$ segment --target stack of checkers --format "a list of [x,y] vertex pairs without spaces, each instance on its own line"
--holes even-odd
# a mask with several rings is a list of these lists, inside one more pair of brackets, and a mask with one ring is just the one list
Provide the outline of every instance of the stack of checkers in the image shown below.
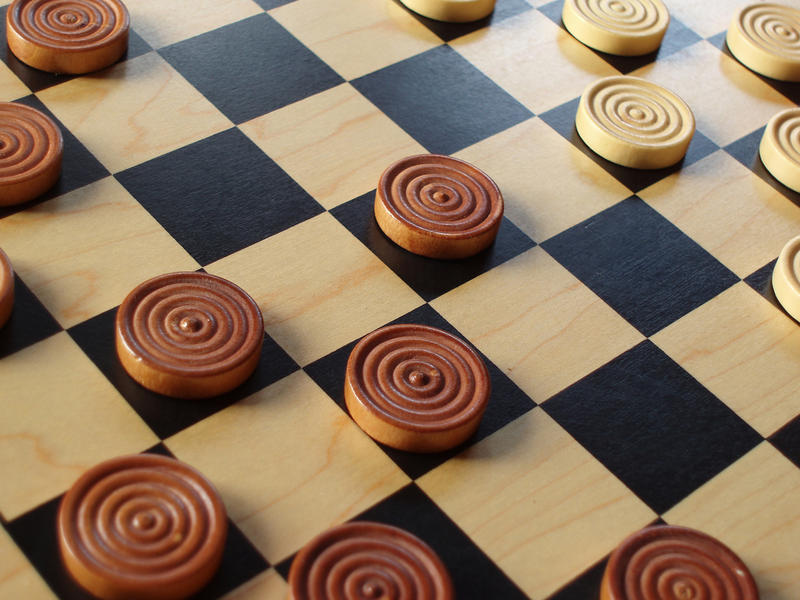
[[[19,339],[22,320],[46,312],[34,295],[59,306],[65,322],[82,309],[59,298],[59,274],[27,259],[25,231],[53,213],[74,216],[104,200],[76,188],[61,196],[61,176],[77,145],[37,99],[0,103],[0,208],[0,234],[12,240],[10,257],[0,249],[0,329],[0,393],[23,397],[17,375],[59,363],[58,376],[103,399],[142,398],[108,419],[109,436],[130,452],[100,452],[94,467],[11,425],[0,427],[0,440],[11,439],[0,473],[41,459],[59,474],[31,507],[23,492],[0,492],[0,593],[24,589],[47,598],[51,593],[27,570],[31,582],[4,584],[3,559],[18,560],[21,548],[60,596],[177,600],[198,594],[319,600],[502,598],[630,600],[758,600],[759,585],[740,555],[705,531],[663,522],[691,521],[682,499],[758,495],[756,482],[739,489],[724,469],[741,461],[769,463],[779,504],[800,489],[800,476],[782,484],[786,463],[760,434],[779,430],[762,422],[792,411],[774,444],[800,449],[800,235],[783,240],[780,254],[758,272],[786,313],[761,318],[736,306],[719,330],[739,320],[771,328],[749,342],[791,367],[774,404],[745,424],[759,398],[725,406],[712,395],[734,396],[736,365],[718,374],[683,337],[704,337],[681,323],[681,318],[703,319],[726,290],[717,290],[670,322],[659,304],[672,298],[653,283],[650,270],[638,280],[654,296],[618,302],[623,277],[604,282],[605,274],[645,271],[644,259],[610,250],[662,217],[634,196],[616,203],[622,226],[606,231],[598,215],[562,228],[538,248],[512,221],[525,222],[528,202],[497,161],[490,161],[504,180],[466,160],[481,140],[433,153],[411,141],[370,175],[372,192],[349,202],[348,210],[319,211],[295,227],[313,229],[301,239],[315,245],[316,222],[333,225],[320,245],[343,235],[351,222],[367,223],[364,243],[401,259],[380,283],[391,291],[362,295],[350,304],[374,316],[374,305],[407,298],[408,309],[380,312],[382,325],[353,328],[319,318],[317,305],[354,288],[370,291],[372,272],[384,268],[373,259],[310,300],[296,273],[317,267],[301,260],[284,269],[279,260],[306,252],[294,239],[272,243],[282,233],[249,239],[237,251],[259,250],[291,284],[278,307],[281,277],[260,278],[229,252],[201,244],[202,226],[183,242],[201,250],[177,270],[161,270],[157,251],[144,279],[88,318],[7,354],[4,339]],[[567,109],[574,145],[583,144],[595,174],[606,168],[624,181],[680,186],[691,150],[709,144],[690,105],[644,68],[634,76],[621,69],[591,82]],[[6,9],[6,42],[20,68],[79,78],[61,107],[78,130],[85,119],[62,106],[124,76],[131,18],[120,0],[14,0]],[[662,0],[563,0],[535,9],[493,0],[402,0],[404,22],[463,34],[452,46],[473,42],[528,11],[552,15],[599,60],[627,66],[655,61],[672,21]],[[743,66],[769,80],[800,83],[800,9],[758,3],[737,11],[723,38],[727,49]],[[800,133],[800,107],[775,113],[758,134],[759,165],[776,180],[785,221],[800,224]],[[268,147],[282,137],[285,164],[309,163],[282,120],[296,104],[320,97],[294,98],[292,86],[266,122],[224,115],[212,141],[192,139],[250,188],[251,174],[215,146],[228,136],[252,135]],[[373,115],[374,103],[402,116],[382,89],[376,92],[357,77],[345,84],[331,71],[331,79],[364,93],[306,109],[297,127],[349,102]],[[697,449],[671,438],[686,431],[706,455],[662,480],[657,464],[638,468],[616,445],[645,461],[651,435],[679,462]],[[152,163],[144,160],[106,178],[112,222],[125,222],[130,187],[140,189]],[[297,21],[291,10],[315,0],[246,1],[262,28]],[[515,278],[539,277],[538,269],[564,281],[558,287],[542,275],[527,308],[509,322],[482,313],[503,312],[516,292]],[[756,560],[765,598],[800,592],[800,573],[792,562],[784,583]],[[124,236],[158,239],[156,220],[170,201],[149,190],[148,214]],[[297,450],[321,456],[316,467],[296,457],[260,454],[262,444],[278,448],[289,423]],[[417,277],[416,268],[459,281],[440,294],[398,283]],[[540,369],[551,342],[578,321],[585,329],[560,356]],[[279,192],[306,193],[248,141],[246,147],[279,181]],[[686,235],[660,224],[647,242],[658,250],[684,243]],[[314,251],[320,261],[366,255],[350,238],[339,246]],[[551,524],[580,539],[578,568],[569,552],[549,552],[558,543]],[[336,338],[322,349],[309,347],[297,319]],[[703,249],[687,245],[702,263],[689,285],[716,274]],[[41,420],[58,410],[30,376]],[[720,264],[735,293],[753,306],[751,289]],[[800,520],[794,505],[768,525],[775,530]],[[607,427],[636,432],[621,441],[593,424],[613,413]],[[463,551],[465,562],[487,565],[492,577],[469,586],[483,575],[457,562]],[[192,161],[184,156],[171,165],[170,177],[182,180]],[[234,468],[226,456],[234,439],[248,468]],[[189,208],[197,218],[225,198],[213,196]],[[639,300],[663,321],[659,327],[640,321]],[[101,340],[90,357],[107,379],[77,349],[86,339]],[[598,333],[590,333],[585,312],[607,315]],[[464,62],[445,44],[446,76]],[[52,526],[41,543],[27,534],[41,521]],[[293,480],[286,497],[271,490],[282,482],[270,472]],[[289,203],[264,221],[306,210]],[[505,235],[524,249],[499,259],[507,247]],[[395,510],[413,515],[407,527],[397,527]],[[90,411],[76,408],[77,419],[60,427],[91,420]],[[141,422],[139,415],[158,415],[161,429]],[[34,284],[19,287],[13,263]],[[605,343],[615,346],[611,357],[592,355]],[[661,395],[651,402],[643,392],[655,382]],[[492,299],[471,287],[491,281]],[[280,44],[296,48],[297,39],[280,32]],[[666,277],[686,266],[670,264],[657,273]],[[585,519],[600,532],[582,539]],[[437,310],[471,334],[466,340]],[[661,205],[666,215],[695,209]],[[591,293],[578,280],[581,274],[596,283]],[[234,587],[218,583],[247,571]],[[159,49],[166,58],[179,56],[166,43]],[[566,253],[572,274],[555,264]],[[521,514],[541,520],[532,532]],[[326,495],[315,492],[318,479],[326,479]],[[638,403],[653,410],[630,416]],[[480,502],[461,493],[472,485]],[[75,274],[95,284],[88,268]],[[641,222],[622,211],[634,205]],[[726,533],[711,516],[708,529]],[[540,335],[550,320],[557,334]],[[226,223],[216,241],[227,245]],[[335,129],[322,119],[323,138]],[[741,554],[752,549],[734,536]],[[181,188],[197,198],[193,181]],[[280,469],[283,459],[303,468]],[[258,5],[275,13],[266,22]],[[186,254],[170,239],[170,252]],[[647,259],[660,258],[642,244]],[[734,333],[719,344],[737,344]],[[320,205],[308,195],[309,212]],[[330,404],[333,395],[346,415]]]

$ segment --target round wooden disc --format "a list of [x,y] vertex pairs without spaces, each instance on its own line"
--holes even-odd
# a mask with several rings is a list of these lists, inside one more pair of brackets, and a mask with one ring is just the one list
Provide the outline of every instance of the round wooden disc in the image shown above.
[[458,23],[475,21],[486,17],[493,12],[496,0],[401,0],[408,8],[424,16],[435,20]]
[[767,170],[779,181],[796,192],[800,192],[800,108],[791,108],[776,114],[767,124],[760,144],[759,153],[762,161]]
[[10,261],[7,255],[0,248],[0,329],[7,322],[11,314],[14,303],[14,272]]
[[772,283],[776,297],[784,308],[795,320],[800,321],[800,235],[789,241],[784,247],[777,261],[773,271]]
[[21,104],[11,103],[0,103],[0,206],[8,206],[22,203],[35,199],[53,186],[60,176],[63,151],[63,139],[60,129],[48,116],[33,108]]
[[428,545],[414,535],[395,527],[373,522],[350,522],[328,530],[309,542],[295,557],[289,573],[290,600],[383,600],[405,598],[419,600],[453,600],[454,594],[451,579],[442,561]]
[[752,576],[742,561],[729,549],[720,542],[705,534],[691,529],[673,526],[655,526],[640,531],[627,538],[612,554],[606,567],[601,587],[600,600],[682,600],[688,598],[704,598],[708,600],[758,600],[758,591]]
[[120,306],[116,319],[116,349],[123,367],[141,385],[155,392],[178,398],[207,398],[227,392],[244,382],[253,372],[259,361],[263,339],[263,318],[256,302],[239,287],[225,279],[204,273],[189,272],[161,275],[143,283],[133,290]]
[[632,56],[644,55],[656,51],[660,45],[670,21],[668,9],[660,0],[566,0],[562,12],[562,20],[567,30],[577,39],[586,45],[599,51],[615,55]]
[[576,117],[576,129],[587,146],[607,160],[628,167],[643,169],[665,168],[678,162],[684,157],[695,131],[695,121],[691,111],[684,101],[671,91],[643,79],[627,76],[611,76],[597,81],[589,86],[582,95]]
[[21,61],[35,68],[48,72],[78,74],[92,72],[109,66],[119,60],[127,50],[130,19],[126,7],[118,0],[14,0],[7,12],[6,19],[7,39],[9,48]]
[[346,369],[345,394],[346,405],[356,423],[369,435],[380,442],[397,449],[415,452],[438,452],[457,446],[475,433],[487,405],[490,394],[490,379],[483,361],[469,346],[451,334],[435,328],[421,325],[391,325],[377,330],[361,339],[351,352]]
[[731,53],[743,64],[757,73],[775,79],[789,81],[800,81],[800,10],[780,4],[760,3],[745,7],[736,14],[727,32],[726,41]]
[[376,220],[383,232],[398,245],[413,253],[434,258],[454,259],[471,256],[491,245],[497,234],[503,215],[503,200],[499,189],[489,176],[470,164],[454,158],[432,154],[407,157],[389,166],[380,177],[374,208]]
[[203,587],[213,576],[221,561],[227,532],[227,521],[223,502],[214,488],[198,471],[183,463],[163,456],[151,455],[136,455],[112,459],[94,467],[82,475],[62,499],[57,519],[58,539],[61,555],[67,569],[80,585],[101,599],[140,598],[159,600],[185,598]]

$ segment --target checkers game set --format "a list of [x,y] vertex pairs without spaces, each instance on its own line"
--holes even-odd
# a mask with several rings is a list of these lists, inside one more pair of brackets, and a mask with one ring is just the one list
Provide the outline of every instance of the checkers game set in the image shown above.
[[0,598],[387,600],[799,600],[800,579],[800,1],[749,4],[732,0],[150,0],[0,0],[0,495]]

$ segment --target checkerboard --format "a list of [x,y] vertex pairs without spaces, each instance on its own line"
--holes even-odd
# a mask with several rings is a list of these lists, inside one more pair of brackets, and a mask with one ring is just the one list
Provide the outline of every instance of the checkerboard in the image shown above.
[[[60,565],[53,524],[60,496],[83,471],[112,456],[146,451],[172,455],[195,466],[217,486],[226,503],[231,531],[221,569],[199,598],[285,598],[291,557],[316,533],[353,518],[397,524],[428,541],[449,567],[460,599],[595,599],[607,556],[625,536],[655,521],[694,527],[723,540],[750,565],[764,600],[800,598],[800,325],[781,310],[770,289],[771,270],[784,243],[800,232],[800,197],[770,177],[758,158],[759,139],[770,116],[800,101],[800,86],[763,79],[732,59],[723,37],[738,2],[671,0],[671,24],[658,55],[632,59],[602,55],[578,43],[561,26],[562,1],[499,0],[491,19],[458,26],[418,18],[394,0],[128,0],[133,30],[127,57],[107,71],[79,77],[54,76],[29,69],[7,52],[0,54],[0,100],[22,102],[54,117],[66,135],[63,174],[56,188],[35,203],[0,211],[0,242],[18,271],[16,311],[0,336],[0,594],[3,598],[84,598]],[[207,401],[179,401],[147,392],[128,377],[115,358],[113,335],[114,310],[134,285],[163,272],[200,269],[230,279],[248,291],[264,310],[266,334],[260,365],[252,378],[232,393]],[[355,341],[377,327],[396,322],[422,323],[450,330],[474,345],[488,363],[494,393],[475,438],[448,454],[413,455],[381,447],[361,432],[343,406],[344,366]],[[507,209],[495,246],[472,259],[450,262],[412,256],[385,238],[372,216],[373,193],[382,170],[396,159],[425,151],[455,155],[490,173],[503,191]],[[574,118],[583,87],[598,78],[619,73],[641,76],[679,93],[693,109],[699,127],[684,162],[668,170],[638,171],[612,165],[590,152],[575,133]]]

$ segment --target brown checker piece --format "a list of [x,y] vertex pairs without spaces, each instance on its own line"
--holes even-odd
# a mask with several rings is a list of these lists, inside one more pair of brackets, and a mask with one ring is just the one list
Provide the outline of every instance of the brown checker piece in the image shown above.
[[[289,562],[305,543],[329,527],[366,514],[413,530],[447,559],[447,536],[462,535],[476,562],[449,565],[458,596],[546,599],[597,598],[604,563],[616,545],[636,530],[658,521],[699,529],[719,538],[749,565],[764,599],[800,597],[800,569],[793,559],[800,530],[800,469],[770,439],[800,416],[800,328],[756,282],[788,239],[800,233],[800,197],[774,181],[757,161],[759,131],[773,114],[795,104],[800,88],[773,84],[743,67],[723,47],[730,3],[675,1],[671,9],[684,37],[667,35],[662,52],[631,69],[578,43],[560,25],[561,2],[498,0],[495,17],[475,24],[444,26],[413,15],[393,0],[198,0],[191,17],[167,11],[158,0],[130,0],[131,28],[138,49],[111,68],[91,76],[44,79],[0,55],[0,101],[40,102],[88,157],[109,173],[85,185],[0,214],[0,245],[13,261],[23,300],[0,335],[0,392],[6,412],[0,423],[0,597],[80,597],[59,572],[56,546],[47,551],[54,505],[81,472],[110,457],[158,448],[194,466],[212,481],[223,497],[239,548],[255,559],[245,569],[226,559],[205,597],[286,599]],[[128,291],[155,274],[202,269],[241,285],[261,306],[268,341],[291,367],[245,392],[199,406],[145,395],[101,355],[110,346],[101,333]],[[501,407],[474,439],[447,456],[400,461],[358,429],[343,407],[343,370],[349,350],[362,335],[410,314],[434,314],[477,349],[494,369],[493,389],[512,390],[527,404],[503,417],[503,395],[491,397]],[[405,78],[428,70],[441,80],[442,95],[429,109],[466,115],[452,133],[453,154],[489,173],[503,192],[506,216],[495,249],[460,264],[409,256],[389,242],[357,207],[371,207],[381,170],[401,157],[431,151],[419,130],[439,126],[420,109],[412,118],[381,96],[382,72]],[[652,358],[709,403],[743,441],[742,451],[710,465],[689,462],[687,492],[666,500],[616,463],[631,446],[575,424],[570,407],[611,385],[609,372],[634,383],[620,392],[623,403],[650,379],[635,367]],[[671,87],[691,105],[706,145],[690,150],[686,163],[648,179],[631,201],[637,175],[616,170],[580,145],[565,109],[591,80],[625,72]],[[689,283],[710,293],[671,314],[651,330],[598,280],[586,275],[564,247],[596,227],[637,214],[714,263],[725,284]],[[253,224],[232,215],[226,255],[202,253],[203,220],[226,201],[234,208],[250,186],[270,195],[260,179],[225,198],[217,184],[244,177],[234,159],[224,171],[178,187],[181,169],[236,151],[265,159],[294,186],[275,182],[276,196],[305,194],[314,207],[297,223],[250,236]],[[280,48],[305,49],[328,87],[310,91],[286,85],[276,109],[258,112],[263,72],[289,77],[291,72],[260,63],[235,102],[180,60],[183,52],[248,39],[255,57],[261,51],[260,30],[281,31]],[[451,70],[490,95],[482,113],[514,114],[508,121],[475,113],[445,74]],[[149,194],[173,200],[180,193],[196,204],[158,211]],[[139,407],[145,402],[163,402],[163,424]],[[469,589],[470,568],[489,585],[509,587]],[[643,454],[654,468],[673,468]],[[455,282],[441,293],[441,280]]]

